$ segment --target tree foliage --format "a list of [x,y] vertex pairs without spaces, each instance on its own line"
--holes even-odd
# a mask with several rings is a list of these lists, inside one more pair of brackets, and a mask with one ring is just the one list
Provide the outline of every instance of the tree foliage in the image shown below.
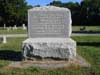
[[32,6],[28,6],[26,2],[24,1],[26,0],[0,0],[0,25],[1,27],[4,23],[8,25],[9,26],[10,25],[11,26],[15,24],[19,25],[23,23],[27,23],[27,9]]
[[[60,1],[54,1],[46,5],[51,5],[61,7],[69,8],[71,11],[72,15],[73,25],[100,25],[100,21],[99,23],[100,17],[100,0],[82,0],[80,3],[76,2],[77,3],[72,2],[68,2],[64,3]],[[0,0],[0,26],[4,26],[2,25],[5,24],[9,26],[13,26],[14,24],[21,25],[22,23],[26,23],[27,25],[27,10],[30,8],[32,8],[32,6],[26,4],[28,3],[24,0]],[[40,5],[36,5],[33,7],[40,7]]]
[[73,25],[100,25],[100,21],[99,23],[100,17],[100,0],[83,0],[79,3],[75,2],[77,3],[70,2],[66,3],[62,3],[61,1],[54,1],[47,5],[52,5],[62,7],[69,8],[71,11],[72,15]]

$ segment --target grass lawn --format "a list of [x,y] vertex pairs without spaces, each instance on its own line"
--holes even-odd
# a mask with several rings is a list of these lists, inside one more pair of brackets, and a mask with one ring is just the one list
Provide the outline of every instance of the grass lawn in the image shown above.
[[[6,29],[2,29],[4,28],[0,27],[0,34],[23,34],[27,33],[27,30],[23,30],[21,27],[17,27],[19,28],[15,30],[11,29],[9,31]],[[86,31],[100,31],[100,26],[86,26]],[[80,31],[80,27],[82,26],[73,26],[72,29],[74,31]]]
[[[42,69],[31,67],[26,69],[12,68],[8,69],[10,68],[5,68],[5,66],[14,61],[16,61],[12,58],[18,58],[21,53],[21,45],[22,41],[26,39],[27,38],[10,38],[6,39],[9,41],[7,42],[9,43],[5,44],[0,43],[0,75],[100,75],[100,45],[95,45],[95,43],[100,43],[100,36],[74,36],[75,37],[71,37],[79,43],[81,42],[82,43],[86,42],[87,44],[78,44],[77,49],[78,54],[82,56],[91,64],[91,68],[89,68],[83,67],[85,68],[76,67],[72,66],[68,68],[52,69]],[[87,45],[89,44],[88,43],[93,43],[91,44]]]
[[19,28],[14,30],[12,29],[9,30],[9,31],[6,29],[4,29],[0,27],[0,34],[23,34],[27,33],[27,30],[23,30],[21,27],[17,27]]
[[[100,31],[100,26],[84,26],[86,27],[86,31]],[[81,26],[72,26],[72,30],[75,31],[80,31],[80,27],[83,27]]]

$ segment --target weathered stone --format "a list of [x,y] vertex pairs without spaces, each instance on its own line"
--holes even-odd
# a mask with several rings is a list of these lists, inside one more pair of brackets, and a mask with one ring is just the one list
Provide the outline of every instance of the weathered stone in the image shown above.
[[23,41],[23,54],[24,58],[28,58],[31,57],[36,58],[38,57],[43,59],[45,58],[49,58],[66,59],[73,59],[76,55],[76,42],[70,38],[72,30],[71,23],[71,15],[70,10],[66,8],[62,8],[53,6],[47,6],[45,7],[37,7],[29,10],[28,13],[28,34],[29,38],[27,40]]
[[71,59],[75,57],[76,55],[76,42],[73,40],[69,38],[36,38],[32,39],[34,38],[30,38],[26,40],[22,43],[24,43],[23,47],[24,49],[23,48],[24,52],[23,50],[24,56],[26,58],[29,56],[33,57],[36,56],[40,56],[41,58],[45,58],[49,57],[50,59],[50,57],[54,58],[65,59],[69,59],[70,58]]
[[3,36],[3,44],[7,43],[7,37],[5,36]]
[[13,28],[15,31],[17,28],[17,26],[15,24]]
[[3,28],[6,29],[6,25],[5,23]]
[[23,30],[26,30],[27,28],[24,23],[22,26]]
[[42,37],[58,37],[56,38],[61,37],[66,37],[64,38],[69,37],[71,36],[72,29],[71,26],[71,21],[72,23],[71,19],[71,15],[70,10],[66,8],[61,8],[52,6],[49,6],[45,7],[40,7],[36,8],[38,7],[29,10],[28,13],[28,29],[29,37],[33,38]]

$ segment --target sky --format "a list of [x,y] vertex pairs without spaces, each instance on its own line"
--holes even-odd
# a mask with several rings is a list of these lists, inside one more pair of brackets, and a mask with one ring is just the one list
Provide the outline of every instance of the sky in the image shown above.
[[[28,0],[27,0],[25,1],[29,4],[27,5],[33,5],[31,6],[38,5],[45,6],[46,5],[53,1],[55,0]],[[64,2],[80,2],[82,0],[59,0],[59,1]],[[56,0],[54,1],[56,1],[58,0]]]

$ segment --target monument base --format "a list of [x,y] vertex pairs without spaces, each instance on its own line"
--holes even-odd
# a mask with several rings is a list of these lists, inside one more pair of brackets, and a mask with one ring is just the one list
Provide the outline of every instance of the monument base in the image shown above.
[[50,69],[62,68],[66,68],[74,66],[72,67],[79,67],[77,68],[82,67],[91,67],[90,63],[87,62],[84,58],[77,54],[75,58],[69,61],[63,60],[52,60],[40,61],[42,60],[35,61],[27,60],[25,61],[13,62],[6,67],[11,69],[12,68],[25,68],[23,69],[32,67],[36,68],[47,69],[51,68]]
[[70,38],[28,38],[27,40],[23,41],[23,47],[22,45],[23,51],[23,56],[25,59],[29,58],[33,58],[33,60],[42,59],[42,60],[45,59],[50,59],[48,58],[58,60],[60,59],[63,60],[69,59],[67,60],[75,58],[76,54],[76,42]]

